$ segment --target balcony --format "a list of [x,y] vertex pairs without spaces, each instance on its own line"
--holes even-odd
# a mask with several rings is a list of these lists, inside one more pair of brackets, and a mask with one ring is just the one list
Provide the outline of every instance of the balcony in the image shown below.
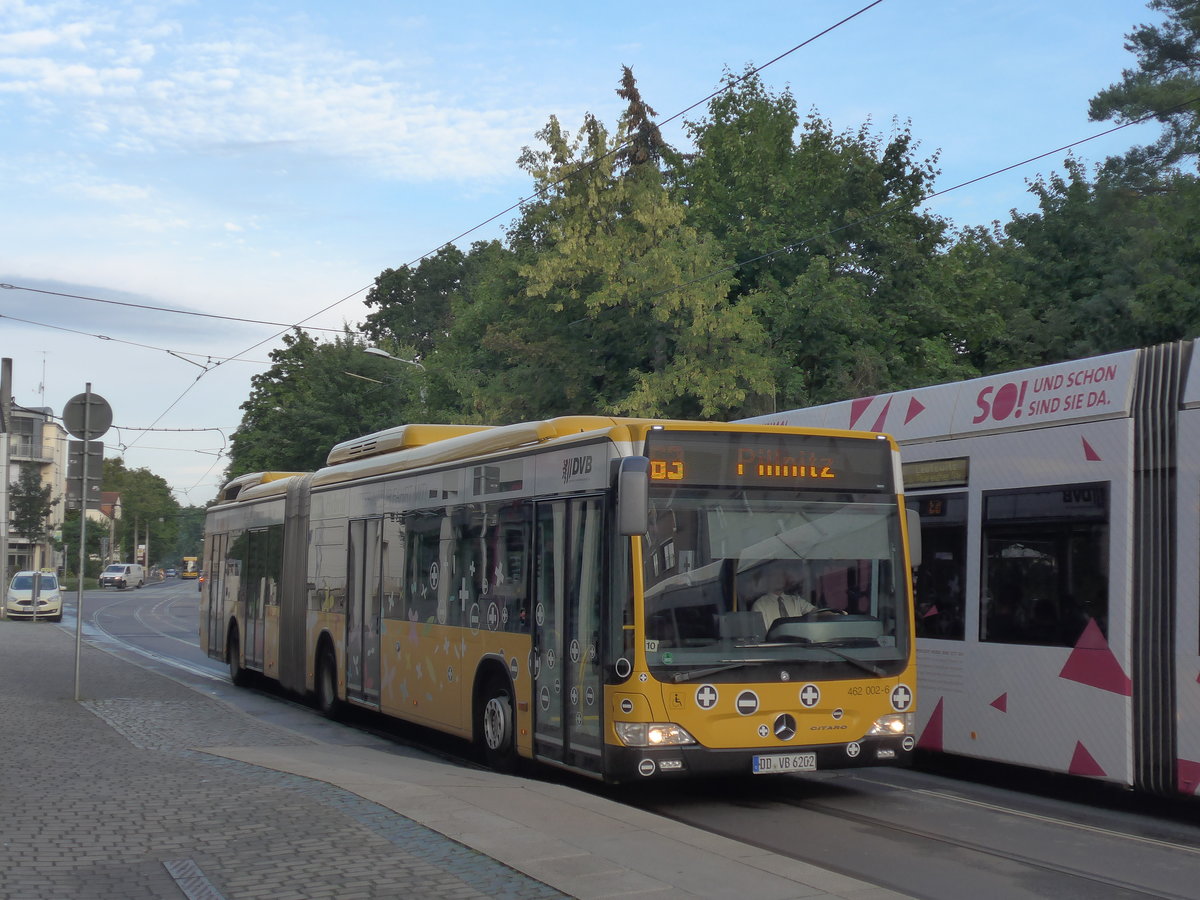
[[48,454],[40,440],[36,441],[27,436],[12,433],[9,437],[9,454],[11,462],[33,462],[48,464],[54,461],[53,457]]

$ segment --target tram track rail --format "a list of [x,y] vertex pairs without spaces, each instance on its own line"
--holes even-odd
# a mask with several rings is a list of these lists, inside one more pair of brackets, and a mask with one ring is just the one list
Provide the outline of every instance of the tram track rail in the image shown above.
[[[792,779],[776,781],[768,794],[766,785],[714,787],[709,794],[679,799],[659,790],[649,801],[627,798],[644,810],[765,850],[865,880],[922,900],[1058,897],[1189,900],[1197,898],[1194,876],[1200,857],[1200,832],[1187,824],[1136,820],[1121,828],[1121,814],[1091,807],[1063,804],[1059,812],[1038,809],[1048,802],[1033,796],[1025,807],[1019,798],[1012,805],[986,798],[987,787],[965,784],[962,791],[907,786],[863,773],[830,781]],[[981,797],[965,796],[978,787]]]

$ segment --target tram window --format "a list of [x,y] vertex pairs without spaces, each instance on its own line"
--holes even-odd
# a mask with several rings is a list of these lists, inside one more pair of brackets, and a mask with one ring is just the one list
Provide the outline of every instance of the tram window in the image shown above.
[[1093,621],[1107,634],[1108,604],[1108,558],[1107,485],[1065,485],[1032,491],[999,493],[984,496],[982,579],[984,593],[980,627],[981,641],[1073,647],[1086,626]]
[[954,640],[963,640],[965,633],[965,601],[967,530],[966,525],[967,493],[908,497],[907,506],[919,513],[921,520],[922,564],[913,572],[916,613],[916,632],[918,637]]

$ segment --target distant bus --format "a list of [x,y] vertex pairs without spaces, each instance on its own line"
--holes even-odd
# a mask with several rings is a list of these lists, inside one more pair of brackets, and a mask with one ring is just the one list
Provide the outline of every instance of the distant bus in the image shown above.
[[[504,771],[524,757],[614,783],[660,776],[791,773],[908,761],[915,745],[915,643],[907,543],[909,531],[896,446],[886,435],[778,427],[579,417],[504,426],[407,425],[337,445],[316,474],[258,473],[230,481],[207,514],[199,642],[211,657],[226,661],[235,684],[252,671],[314,701],[330,716],[344,704],[365,707],[475,741],[490,765]],[[781,588],[762,614],[754,585],[772,581]]]
[[180,577],[184,579],[197,579],[200,573],[199,562],[199,557],[183,557],[182,566],[179,572]]

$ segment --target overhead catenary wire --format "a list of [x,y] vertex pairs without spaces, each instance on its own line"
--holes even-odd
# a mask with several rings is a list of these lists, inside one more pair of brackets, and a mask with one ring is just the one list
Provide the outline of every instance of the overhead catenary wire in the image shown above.
[[[79,330],[0,313],[0,319],[7,319],[21,323],[116,343],[163,352],[180,358],[187,362],[204,367],[206,365],[183,358],[190,356],[205,359],[209,365],[227,361],[234,361],[264,365],[269,364],[259,360],[234,359],[229,357],[221,357],[187,351],[164,348],[100,334],[81,331]],[[15,288],[21,290],[26,289],[4,284],[0,288]]]
[[[229,361],[241,361],[246,353],[275,339],[288,330],[301,327],[305,323],[370,289],[369,284],[328,305],[296,323],[290,325],[255,320],[155,307],[143,307],[149,309],[154,309],[186,315],[194,315],[285,328],[285,332],[279,332],[232,356],[221,358],[217,364]],[[750,259],[742,260],[722,269],[711,272],[694,279],[665,289],[654,296],[683,288],[692,283],[723,274],[727,271],[797,248],[826,234],[833,234],[858,224],[863,224],[879,218],[894,214],[895,210],[885,208],[877,213],[827,231],[799,239]],[[739,83],[800,49],[820,37],[880,4],[883,0],[876,0],[844,19],[776,57],[767,63],[747,72],[738,79],[731,79],[719,90],[714,92],[674,115],[659,121],[658,125],[666,125],[706,102],[735,87]],[[919,202],[923,203],[935,198],[1029,163],[1085,143],[1166,112],[1161,111],[1108,130],[1100,134],[1089,137],[980,176],[943,190],[930,193]],[[589,166],[593,166],[605,158],[605,154],[576,169],[558,181],[521,200],[448,241],[438,245],[438,248],[416,258],[406,265],[412,266],[436,252],[443,247],[468,235],[536,198]],[[195,387],[195,380],[165,412],[153,421],[155,425]],[[628,140],[608,153],[612,153],[629,144]],[[207,369],[197,376],[196,382],[207,373]],[[172,353],[164,348],[150,348]],[[312,330],[335,330],[312,327]],[[79,299],[99,299],[97,298],[75,297]],[[201,354],[191,354],[200,358]],[[136,306],[138,304],[119,304]],[[98,336],[102,339],[115,340]],[[51,294],[56,292],[44,291]]]
[[[205,318],[249,324],[265,325],[289,329],[300,326],[287,323],[238,317],[170,307],[142,304],[77,294],[73,294],[28,286],[0,283],[0,289],[15,290],[57,297],[132,308],[136,309]],[[317,326],[307,326],[305,330],[338,333],[347,333],[346,329]],[[349,331],[354,335],[362,335],[361,332]],[[300,322],[309,321],[305,319]]]
[[[664,123],[669,122],[720,94],[733,89],[737,84],[790,55],[883,2],[883,0],[873,0],[867,5],[760,66],[745,73],[740,78],[730,80],[722,88],[670,117]],[[275,340],[284,334],[325,313],[369,289],[371,285],[366,285],[291,325],[286,326],[283,331],[275,333],[228,358],[225,362],[237,359],[265,344]],[[527,202],[533,198],[524,198],[515,204],[453,238],[407,264],[410,267],[450,243],[475,231]],[[151,424],[156,424],[181,402],[210,369],[205,369]],[[589,163],[588,166],[595,166],[603,159],[629,143],[632,139],[628,140]],[[542,195],[555,185],[548,185],[535,192],[534,197]],[[557,184],[574,174],[574,172],[560,180]]]
[[[244,323],[268,325],[285,329],[230,357],[207,357],[211,364],[240,360],[245,354],[293,329],[299,328],[307,322],[370,289],[371,285],[364,286],[305,318],[291,324],[215,314],[48,290],[29,286],[0,283],[0,289],[19,290],[66,298],[168,313]],[[669,124],[718,96],[732,90],[741,83],[881,4],[883,0],[871,2],[764,63],[728,80],[718,89],[657,123],[659,127]],[[539,197],[578,174],[588,170],[627,146],[634,140],[630,137],[596,158],[498,212],[405,264],[409,269],[435,253]],[[102,335],[90,335],[102,340],[116,341],[178,355],[182,353]],[[304,330],[337,332],[363,336],[362,332],[306,326]],[[79,334],[83,332],[6,316],[14,320]],[[202,354],[182,354],[196,356]]]

